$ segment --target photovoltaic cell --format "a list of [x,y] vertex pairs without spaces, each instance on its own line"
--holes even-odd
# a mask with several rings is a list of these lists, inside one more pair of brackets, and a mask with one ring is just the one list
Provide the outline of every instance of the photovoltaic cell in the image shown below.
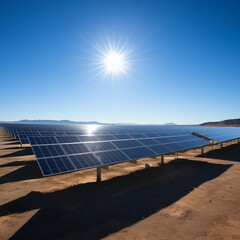
[[186,136],[174,136],[176,137],[171,137],[169,138],[173,141],[171,142],[176,142],[187,141],[187,140]]
[[133,138],[137,138],[135,139],[141,138],[145,138],[147,137],[143,134],[128,134]]
[[100,141],[112,140],[116,139],[111,135],[96,135],[96,136],[99,142]]
[[145,147],[137,147],[139,148],[123,149],[125,150],[121,150],[131,158],[129,159],[135,159],[142,158],[146,157],[153,156],[156,154],[147,148]]
[[59,145],[50,145],[46,146],[42,145],[44,146],[32,146],[32,148],[37,158],[39,158],[55,156],[65,155],[65,154]]
[[144,145],[153,145],[160,144],[158,142],[153,139],[149,139],[151,138],[147,139],[139,139],[138,141],[142,143]]
[[122,152],[118,150],[113,150],[115,151],[102,152],[96,153],[96,155],[101,161],[104,165],[108,165],[117,163],[127,161],[129,160],[129,157],[128,157],[122,153]]
[[59,143],[70,143],[77,142],[81,142],[81,139],[79,137],[75,136],[57,136],[56,139],[57,139]]
[[50,169],[47,164],[45,159],[38,159],[38,162],[41,170],[44,176],[51,175],[52,173]]
[[92,152],[101,151],[112,150],[117,148],[110,142],[97,142],[95,143],[85,143],[85,144]]
[[163,145],[168,148],[168,150],[169,148],[171,152],[173,152],[183,150],[183,147],[180,145],[176,143],[170,143]]
[[73,154],[86,153],[92,151],[88,149],[85,145],[86,144],[80,143],[78,144],[63,144],[62,146],[64,150],[68,155]]
[[52,173],[55,174],[61,172],[57,165],[56,164],[53,158],[50,158],[46,159],[46,161],[48,164]]
[[114,141],[113,144],[117,146],[119,148],[129,148],[133,147],[142,146],[142,144],[135,140],[124,140],[120,141]]
[[94,154],[90,153],[92,154],[75,155],[70,156],[71,161],[72,161],[77,168],[78,169],[84,169],[94,167],[101,166],[102,164],[94,155]]
[[114,139],[129,139],[133,138],[129,136],[130,135],[124,134],[115,134],[117,135],[114,134],[112,135],[116,138]]
[[98,141],[97,137],[95,136],[79,136],[80,140],[83,142],[97,141]]
[[153,139],[159,143],[160,144],[164,144],[170,143],[174,142],[170,139],[172,138],[163,137],[161,138],[155,138]]
[[158,137],[158,134],[154,133],[145,133],[144,135],[147,137]]
[[149,146],[149,147],[152,151],[156,153],[156,155],[159,155],[167,153],[171,151],[171,150],[163,145],[155,145],[153,146]]

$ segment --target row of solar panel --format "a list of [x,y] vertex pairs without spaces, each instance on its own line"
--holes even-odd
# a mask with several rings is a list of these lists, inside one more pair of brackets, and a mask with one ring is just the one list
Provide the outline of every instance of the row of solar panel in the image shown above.
[[114,141],[115,145],[122,142],[117,140],[139,139],[138,140],[139,142],[145,145],[155,145],[153,144],[172,142],[185,141],[199,139],[194,136],[189,134],[187,135],[178,136],[170,137],[163,137],[165,136],[160,137],[156,134],[144,134],[146,135],[140,134],[125,135],[121,134],[123,135],[92,135],[69,136],[47,137],[29,137],[29,142],[30,140],[31,145],[40,145],[49,144],[64,143],[85,142],[109,141]]
[[[196,130],[205,134],[219,140],[224,141],[234,138],[240,137],[240,132],[234,129],[209,128],[195,127],[189,128],[181,127],[175,128],[171,131],[167,132],[163,132],[161,127],[155,127],[153,132],[150,128],[144,126],[132,127],[119,127],[105,126],[105,131],[98,131],[93,135],[83,135],[73,136],[80,133],[84,133],[84,131],[66,131],[61,137],[63,131],[56,131],[57,133],[53,131],[46,132],[46,127],[42,132],[47,137],[36,137],[30,132],[19,131],[20,140],[30,140],[34,153],[44,176],[72,171],[100,166],[113,164],[136,159],[179,151],[209,144],[209,142],[186,133],[189,131],[196,132]],[[18,133],[18,127],[13,130],[14,134]],[[69,132],[69,136],[64,135]],[[35,129],[34,125],[31,129]],[[174,135],[174,137],[168,137]]]
[[[92,134],[95,135],[99,135],[116,134],[153,134],[157,135],[161,134],[163,136],[174,136],[187,134],[187,132],[185,130],[184,132],[180,131],[171,132],[155,131],[136,132],[132,132],[125,131],[121,132],[113,132],[109,133],[99,132]],[[29,136],[51,136],[68,135],[88,135],[88,133],[84,132],[70,132],[72,133],[66,132],[65,133],[59,132],[52,132],[50,131],[46,133],[17,133],[18,136],[21,137],[25,138]]]
[[[72,135],[68,136],[66,135],[60,136],[62,135],[57,135],[56,136],[59,140],[59,142],[63,142],[61,141],[67,142],[72,141],[77,142],[96,141],[112,140],[121,139],[129,139],[142,138],[157,137],[172,136],[172,134],[166,133],[155,133],[151,132],[153,133],[149,133],[141,134],[142,133],[136,134],[106,134],[86,135],[77,135],[79,136]],[[32,138],[42,137],[43,136],[39,136],[29,135],[30,136],[25,135],[23,136],[18,136],[18,140],[19,139],[21,144],[28,144],[30,143],[27,138],[29,137]],[[49,134],[46,138],[47,140],[47,137],[54,137],[55,135],[51,135]],[[184,135],[178,134],[177,134],[176,137],[178,136],[180,137]],[[185,136],[190,136],[192,135],[186,134],[185,132]],[[71,138],[76,140],[69,140],[67,139],[72,139]],[[39,142],[35,144],[40,144]],[[65,139],[63,140],[60,139]]]
[[[210,136],[207,138],[211,139],[215,140],[213,141],[222,142],[229,141],[230,140],[239,138],[239,136],[237,135],[234,135],[230,136],[222,136],[211,138]],[[23,144],[30,144],[29,140],[27,139],[29,138],[24,138],[20,140],[20,143]],[[81,142],[79,141],[69,141],[72,142]]]
[[213,140],[217,142],[223,142],[228,141],[234,139],[236,139],[240,137],[240,133],[236,133],[232,134],[233,133],[225,134],[227,133],[222,134],[216,133],[218,134],[205,133],[201,133],[201,135],[208,138]]
[[[104,149],[108,149],[108,151],[90,153],[90,152],[83,154],[76,154],[80,151],[89,151],[85,144],[72,144],[62,145],[42,146],[33,146],[33,149],[37,157],[39,165],[41,169],[44,176],[67,172],[96,167],[105,165],[109,165],[123,162],[136,159],[147,157],[178,151],[185,149],[199,146],[198,139],[194,142],[190,141],[184,143],[184,147],[180,145],[175,143],[163,145],[157,145],[146,147],[141,147],[129,148],[118,150],[117,149],[109,150],[114,148],[108,144],[104,143]],[[62,155],[57,157],[51,155],[55,154]],[[94,144],[92,150],[95,149]],[[68,154],[66,156],[65,152]]]
[[[214,141],[214,138],[220,135],[223,136],[229,136],[225,139],[230,139],[231,135],[235,133],[237,138],[238,137],[240,136],[240,128],[229,128],[213,127],[215,128],[207,127],[183,127],[179,126],[181,127],[176,127],[172,130],[168,128],[167,127],[165,131],[169,131],[167,135],[173,135],[185,133],[188,131],[196,131],[197,133],[211,137]],[[29,136],[42,133],[40,134],[44,136],[61,135],[68,135],[85,134],[83,133],[87,131],[81,130],[68,130],[64,131],[60,130],[59,131],[55,130],[50,130],[46,131],[46,127],[38,131],[31,130],[33,131],[20,130],[21,128],[19,125],[14,132],[16,132],[14,135],[18,138],[17,132],[21,138],[26,138]],[[125,128],[121,128],[121,131],[112,130],[113,126],[110,131],[105,129],[109,129],[109,125],[107,128],[105,125],[104,132],[107,133],[123,133],[121,134],[127,133],[142,132],[144,133],[149,131],[149,129],[144,126],[138,126],[138,130],[131,130],[131,128],[127,128],[129,130],[124,130]],[[162,133],[164,127],[159,126],[159,128],[154,128],[154,131],[157,132]],[[97,134],[101,134],[103,132],[101,131],[97,131]],[[33,130],[36,126],[32,126]]]
[[60,144],[51,145],[53,144],[47,145],[33,145],[32,147],[37,159],[41,158],[50,157],[61,156],[65,155],[80,154],[92,152],[96,152],[114,150],[121,149],[121,150],[125,149],[141,147],[147,147],[153,151],[153,155],[157,155],[176,151],[182,150],[199,146],[209,144],[208,141],[201,139],[191,141],[177,142],[168,142],[164,144],[159,144],[161,143],[155,142],[149,143],[144,145],[135,140],[129,140],[110,142],[102,142],[82,143]]
[[[182,131],[184,132],[189,131],[199,131],[208,133],[221,132],[228,132],[226,133],[235,132],[239,130],[235,127],[215,127],[193,126],[141,126],[139,125],[135,126],[133,125],[129,126],[125,126],[113,125],[115,126],[98,125],[97,130],[98,133],[102,132],[105,133],[115,133],[117,132],[124,133],[124,131],[131,132],[138,132],[142,131],[143,132],[151,130],[152,131],[173,131],[171,132]],[[86,132],[86,128],[91,127],[91,125],[85,126],[87,125],[55,125],[49,124],[51,125],[23,124],[3,124],[6,130],[10,132],[16,132],[20,133],[29,132],[37,132],[35,131],[43,132],[47,132],[51,131],[62,132],[66,131],[70,133],[73,132]]]
[[[37,135],[41,136],[56,135],[71,135],[86,134],[86,129],[85,131],[81,130],[64,131],[60,131],[50,130],[46,131],[45,129],[42,131],[37,130],[35,131],[30,131],[15,129],[17,130],[10,130],[7,128],[8,129],[7,131],[15,136],[19,136],[24,137],[33,135],[37,136]],[[187,132],[186,130],[183,130],[179,128],[175,130],[159,130],[155,129],[154,131],[152,130],[145,130],[147,129],[140,130],[142,129],[134,130],[124,130],[118,131],[114,130],[108,131],[110,130],[98,131],[95,133],[99,134],[120,134],[139,133],[147,133],[151,132],[162,133],[166,132],[169,135],[173,135],[180,134],[180,135]]]
[[[167,128],[169,132],[162,132],[162,129],[167,127],[158,126],[160,127],[155,126],[154,131],[150,131],[148,130],[150,129],[145,126],[138,126],[138,130],[136,130],[136,129],[131,131],[131,127],[126,128],[129,130],[125,130],[124,131],[125,127],[120,129],[122,133],[127,132],[127,133],[131,132],[144,132],[145,136],[147,134],[157,134],[162,136],[165,135],[167,136],[172,135],[181,134],[184,132],[192,130],[204,136],[219,142],[227,141],[235,138],[239,138],[240,136],[240,128],[233,128],[211,127],[195,127],[197,126],[189,127],[174,127],[172,131],[169,127]],[[19,138],[21,143],[24,144],[29,144],[27,137],[32,135],[34,131],[35,130],[24,132],[24,130],[19,126],[15,127],[14,126],[14,131],[18,132],[16,131],[22,132],[15,138]],[[64,131],[60,130],[58,131],[56,130],[46,131],[46,128],[45,128],[35,131],[36,133],[40,134],[41,131],[43,135],[49,136],[62,134]],[[66,134],[72,135],[81,132],[85,132],[82,130],[66,130]],[[111,126],[111,129],[111,130],[106,131],[110,126],[105,126],[104,131],[107,132],[119,132],[112,129],[118,129],[118,127],[114,128],[116,127]],[[101,131],[98,131],[96,135],[101,133]],[[32,126],[32,129],[35,129],[36,126]]]

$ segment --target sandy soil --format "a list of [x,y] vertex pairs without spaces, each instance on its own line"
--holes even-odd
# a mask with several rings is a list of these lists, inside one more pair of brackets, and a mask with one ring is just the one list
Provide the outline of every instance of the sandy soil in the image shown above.
[[[139,160],[138,164],[126,163],[110,167],[109,171],[102,170],[103,183],[96,183],[96,169],[82,171],[44,178],[42,177],[35,158],[29,147],[21,148],[18,142],[5,134],[0,127],[0,240],[13,239],[128,239],[240,239],[240,144],[232,144],[222,149],[215,145],[214,150],[209,146],[205,155],[199,155],[201,150],[193,150],[180,154],[179,159],[174,156],[166,157],[166,165],[160,166],[160,158],[148,158]],[[146,163],[150,164],[151,168],[145,168]]]

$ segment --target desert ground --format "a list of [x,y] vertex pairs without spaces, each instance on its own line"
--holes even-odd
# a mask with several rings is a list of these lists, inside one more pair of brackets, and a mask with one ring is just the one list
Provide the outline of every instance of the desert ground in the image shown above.
[[[131,239],[196,239],[240,239],[240,144],[235,142],[225,144],[222,150],[219,145],[212,147],[206,147],[204,155],[199,149],[189,151],[179,154],[178,158],[174,155],[165,156],[165,165],[160,164],[160,158],[147,158],[139,160],[137,164],[131,163],[126,163],[110,166],[108,170],[102,170],[102,183],[96,183],[96,169],[92,169],[43,178],[36,160],[29,146],[21,148],[19,142],[8,135],[0,127],[0,240],[13,239],[59,239],[114,239],[118,240]],[[150,167],[146,168],[147,163]]]

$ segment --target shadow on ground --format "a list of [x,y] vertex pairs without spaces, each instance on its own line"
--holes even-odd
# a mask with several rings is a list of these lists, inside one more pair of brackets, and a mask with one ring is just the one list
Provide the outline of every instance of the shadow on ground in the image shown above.
[[29,155],[33,155],[33,153],[31,147],[26,147],[18,151],[4,155],[1,155],[0,158],[11,157],[24,156]]
[[23,166],[23,167],[13,171],[1,177],[0,178],[0,184],[4,184],[4,183],[21,181],[26,180],[41,178],[42,176],[39,168],[37,164],[37,161],[33,160],[29,161],[17,161],[1,165],[0,164],[0,168],[6,167],[19,166]]
[[3,148],[3,150],[13,150],[18,149],[18,150],[23,148],[19,147],[21,146],[16,146],[18,147],[13,147]]
[[10,142],[3,144],[1,145],[19,145],[20,148],[20,142],[15,140],[16,141],[12,141],[9,143]]
[[226,160],[240,162],[240,143],[236,143],[238,144],[234,144],[221,148],[223,149],[218,149],[212,150],[204,154],[198,155],[197,157],[211,158],[216,159]]
[[3,138],[4,140],[10,142],[15,141],[19,141],[16,139],[11,137],[1,137],[1,140]]
[[165,165],[154,168],[150,168],[135,172],[125,176],[121,176],[99,183],[89,183],[71,187],[60,191],[49,193],[32,192],[25,196],[1,206],[0,207],[0,217],[12,213],[19,213],[34,209],[40,209],[11,239],[87,239],[92,239],[97,240],[131,225],[151,215],[177,201],[205,182],[217,177],[233,165],[214,164],[198,161],[192,161],[184,159],[177,159]]

